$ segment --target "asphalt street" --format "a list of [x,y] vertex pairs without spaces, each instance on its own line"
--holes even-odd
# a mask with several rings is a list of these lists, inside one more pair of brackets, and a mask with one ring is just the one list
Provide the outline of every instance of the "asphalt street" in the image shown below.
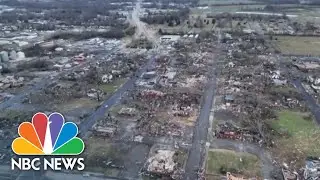
[[124,84],[119,88],[117,90],[112,96],[105,100],[99,108],[94,112],[85,120],[81,123],[80,122],[79,128],[80,136],[85,136],[85,135],[91,128],[99,118],[103,117],[106,111],[119,101],[121,98],[125,96],[125,92],[126,92],[131,89],[133,89],[136,81],[146,70],[152,66],[155,60],[155,59],[154,55],[152,58],[150,58],[148,62],[141,68]]
[[189,154],[185,169],[185,178],[183,179],[190,180],[194,180],[198,179],[198,175],[197,173],[200,168],[201,168],[204,161],[205,153],[205,146],[207,141],[209,124],[209,120],[210,112],[212,108],[212,104],[214,97],[216,85],[216,76],[213,72],[213,76],[209,81],[209,83],[206,91],[203,97],[203,103],[200,112],[200,114],[194,128],[193,136],[192,145],[191,149],[189,150]]

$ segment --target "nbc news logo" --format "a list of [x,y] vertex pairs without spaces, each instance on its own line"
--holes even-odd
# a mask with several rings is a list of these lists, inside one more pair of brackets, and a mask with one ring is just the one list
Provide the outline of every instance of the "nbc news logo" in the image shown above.
[[[23,156],[73,156],[80,155],[84,149],[84,142],[80,138],[76,137],[78,133],[78,128],[74,122],[65,122],[64,117],[59,113],[53,113],[48,117],[43,113],[36,113],[32,119],[32,123],[26,122],[21,123],[18,129],[18,133],[20,137],[16,138],[12,143],[12,149],[15,154]],[[35,158],[25,158],[11,159],[11,168],[13,171],[16,167],[21,170],[31,170],[29,169],[38,170],[42,169],[45,170],[49,169],[56,170],[60,170],[64,169],[71,170],[75,168],[80,171],[84,169],[85,167],[83,158],[47,158],[49,159],[37,157]]]

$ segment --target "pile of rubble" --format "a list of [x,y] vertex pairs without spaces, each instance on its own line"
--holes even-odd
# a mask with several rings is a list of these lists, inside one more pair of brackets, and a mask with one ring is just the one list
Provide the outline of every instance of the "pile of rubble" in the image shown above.
[[162,118],[160,117],[156,117],[150,114],[156,114],[154,111],[153,113],[149,113],[145,115],[141,115],[143,116],[138,120],[138,124],[136,128],[139,129],[137,130],[143,134],[145,134],[151,136],[171,136],[182,137],[184,134],[183,126],[177,123],[178,122],[173,122],[169,119]]
[[253,142],[258,142],[259,140],[259,136],[256,134],[244,128],[241,128],[235,125],[231,122],[225,122],[223,123],[219,123],[215,131],[215,135],[217,138],[226,139],[238,140],[242,141]]
[[91,130],[93,133],[93,135],[103,137],[105,138],[106,137],[112,138],[118,131],[119,130],[118,121],[113,117],[109,114],[104,118],[99,120],[98,120],[96,124],[95,123]]
[[0,62],[4,63],[9,61],[10,60],[23,60],[25,58],[25,54],[24,53],[20,51],[16,52],[15,50],[11,50],[10,52],[6,51],[1,51],[0,54]]
[[174,163],[173,158],[175,151],[165,150],[158,150],[154,156],[150,157],[147,161],[148,164],[147,169],[148,172],[163,174],[172,174],[174,170],[176,163]]
[[[227,47],[226,52],[227,58],[224,63],[220,65],[221,71],[218,87],[218,94],[221,98],[218,102],[219,111],[223,113],[229,112],[238,119],[236,123],[239,127],[235,127],[229,124],[218,125],[216,136],[219,138],[224,138],[249,141],[252,142],[262,142],[263,144],[272,145],[272,130],[268,124],[267,121],[276,117],[275,110],[282,108],[290,108],[303,109],[302,95],[288,82],[288,73],[282,70],[277,56],[270,53],[269,49],[272,49],[261,35],[253,33],[244,35],[233,33],[231,37],[225,43]],[[225,121],[230,119],[224,119],[220,121]]]
[[242,177],[237,177],[233,175],[229,172],[227,172],[226,175],[227,180],[256,180],[255,178],[253,179],[254,178],[246,179]]
[[155,154],[148,158],[145,165],[146,169],[147,172],[152,175],[156,175],[162,177],[169,177],[172,179],[181,179],[182,177],[182,173],[180,169],[179,170],[178,165],[175,161],[175,156],[177,156],[177,152],[172,150],[160,150],[162,149],[155,151]]
[[95,100],[99,101],[103,98],[105,94],[102,90],[98,89],[91,88],[91,89],[87,91],[87,97],[88,97]]
[[3,89],[11,88],[16,87],[20,87],[24,85],[24,78],[22,77],[8,76],[4,76],[6,77],[0,77],[0,88]]
[[134,108],[124,107],[120,109],[118,113],[118,115],[124,116],[128,116],[131,117],[136,115],[137,114],[137,110]]
[[311,84],[311,86],[315,92],[318,92],[316,93],[320,94],[320,78],[319,77],[315,77],[309,76],[308,79]]
[[320,178],[320,158],[310,158],[306,160],[306,164],[304,172],[304,179],[313,180],[319,180]]

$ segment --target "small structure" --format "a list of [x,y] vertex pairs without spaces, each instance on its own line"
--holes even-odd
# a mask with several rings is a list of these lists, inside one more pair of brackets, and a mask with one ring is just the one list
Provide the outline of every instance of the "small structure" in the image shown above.
[[5,62],[9,61],[9,59],[8,52],[6,51],[2,51],[1,50],[0,55],[1,62]]
[[113,77],[113,75],[111,74],[106,74],[101,77],[101,81],[104,83],[108,83],[112,81]]
[[94,126],[92,130],[93,130],[93,134],[96,136],[111,137],[113,137],[115,135],[117,128],[113,127],[106,127],[98,126]]
[[234,96],[232,95],[225,95],[224,97],[225,103],[233,103],[234,101]]
[[128,116],[132,116],[136,115],[136,109],[134,108],[129,108],[123,107],[125,108],[121,108],[118,113],[119,115]]
[[165,36],[161,36],[160,39],[161,42],[168,42],[177,41],[181,38],[180,37],[179,35],[163,35]]
[[150,79],[155,77],[156,76],[156,72],[154,71],[149,71],[151,72],[147,72],[142,75],[143,78],[146,79]]
[[25,58],[25,53],[20,51],[18,52],[17,53],[17,59],[21,60]]
[[62,47],[59,47],[55,48],[56,53],[57,52],[60,52],[64,50]]
[[273,83],[277,86],[287,85],[285,84],[287,84],[287,80],[273,79]]

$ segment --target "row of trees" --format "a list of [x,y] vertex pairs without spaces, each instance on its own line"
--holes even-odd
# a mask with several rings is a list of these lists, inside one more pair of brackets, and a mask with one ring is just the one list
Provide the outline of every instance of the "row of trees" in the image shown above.
[[[129,0],[124,0],[121,4],[117,4],[122,1],[116,1],[116,4],[111,1],[99,0],[70,0],[64,1],[66,0],[40,1],[29,1],[9,0],[5,0],[0,2],[0,4],[10,6],[12,7],[25,8],[29,10],[38,10],[40,14],[43,10],[59,9],[74,10],[80,10],[85,11],[89,9],[95,10],[103,13],[104,11],[120,9],[124,6],[131,4]],[[132,3],[135,1],[131,1]]]
[[50,39],[66,39],[81,40],[93,38],[97,37],[110,38],[121,38],[125,36],[125,32],[116,28],[112,28],[111,30],[103,32],[95,31],[87,31],[76,33],[78,32],[60,32],[56,33],[49,38]]
[[141,21],[143,21],[149,24],[163,24],[167,23],[170,26],[178,25],[183,21],[188,18],[188,16],[190,11],[188,8],[184,8],[174,12],[162,13],[164,12],[156,13],[148,12],[148,15],[141,18]]
[[[123,28],[126,16],[117,12],[111,12],[111,10],[119,9],[131,3],[127,1],[123,4],[109,4],[111,3],[103,0],[86,1],[82,0],[55,1],[53,2],[33,2],[25,1],[21,2],[16,0],[10,1],[4,1],[0,2],[2,4],[8,5],[14,7],[18,7],[15,11],[3,12],[0,18],[0,23],[7,24],[19,24],[18,28],[32,29],[43,30],[54,30],[56,25],[62,25],[89,26],[93,25],[100,26],[110,26],[114,27]],[[51,23],[45,23],[41,25],[31,22],[44,21]],[[27,11],[23,10],[18,9],[27,9]]]

